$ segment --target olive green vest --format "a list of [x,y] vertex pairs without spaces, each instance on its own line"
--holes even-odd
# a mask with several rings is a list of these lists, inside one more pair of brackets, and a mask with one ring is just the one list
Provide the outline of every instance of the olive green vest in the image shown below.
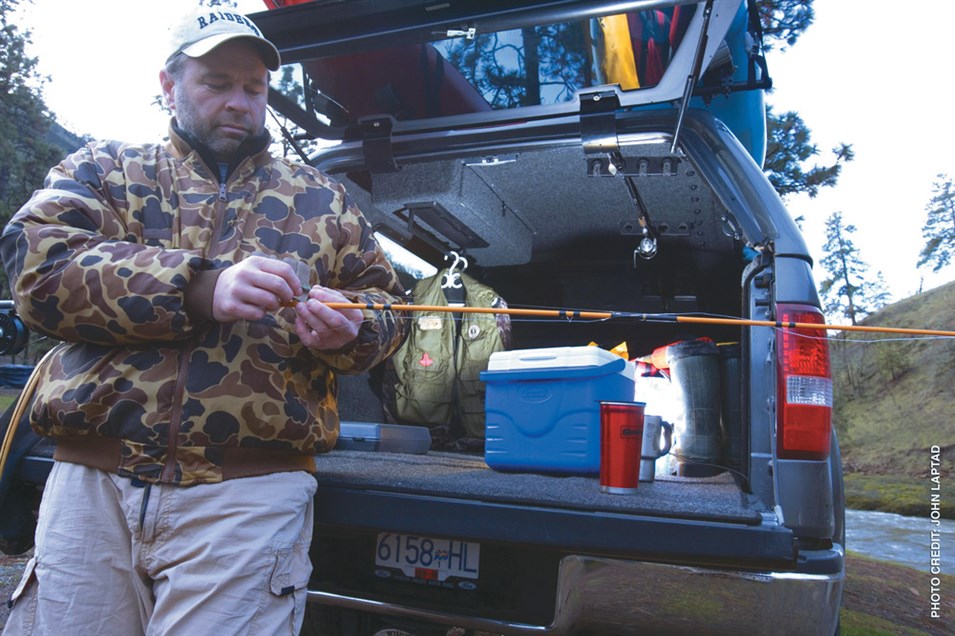
[[[392,359],[397,377],[395,387],[396,416],[401,423],[430,426],[450,424],[457,417],[467,436],[483,438],[485,429],[484,397],[485,388],[479,377],[480,372],[487,369],[488,361],[493,352],[506,348],[495,314],[423,312],[415,314],[408,338]],[[504,306],[496,292],[465,274],[459,274],[466,294],[465,305],[473,307]],[[444,271],[435,276],[418,282],[413,291],[414,303],[422,305],[449,306],[441,285]]]

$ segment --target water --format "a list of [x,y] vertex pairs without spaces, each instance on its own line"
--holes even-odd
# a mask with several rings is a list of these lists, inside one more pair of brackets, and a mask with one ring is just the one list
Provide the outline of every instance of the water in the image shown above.
[[930,553],[933,537],[932,532],[936,530],[935,540],[941,543],[941,563],[943,574],[955,574],[955,521],[942,519],[937,524],[927,517],[914,517],[882,512],[855,510],[846,510],[846,537],[847,549],[870,557],[899,563],[923,571],[930,571],[932,557]]

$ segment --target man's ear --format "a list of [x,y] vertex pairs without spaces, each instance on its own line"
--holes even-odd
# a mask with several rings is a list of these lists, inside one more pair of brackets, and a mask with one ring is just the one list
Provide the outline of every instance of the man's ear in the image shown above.
[[171,110],[175,111],[174,96],[173,87],[175,83],[171,75],[167,73],[165,69],[161,69],[160,72],[160,80],[163,96],[167,105]]

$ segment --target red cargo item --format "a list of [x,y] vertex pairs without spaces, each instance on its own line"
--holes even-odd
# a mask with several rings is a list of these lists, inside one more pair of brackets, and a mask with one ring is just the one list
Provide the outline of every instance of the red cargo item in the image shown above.
[[264,0],[265,4],[269,10],[281,8],[294,5],[302,4],[313,1],[315,0]]

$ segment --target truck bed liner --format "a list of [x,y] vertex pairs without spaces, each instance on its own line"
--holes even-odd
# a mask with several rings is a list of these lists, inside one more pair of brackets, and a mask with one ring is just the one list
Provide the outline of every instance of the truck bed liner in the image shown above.
[[[651,484],[642,484],[636,495],[608,495],[600,492],[597,477],[547,475],[532,473],[506,473],[489,469],[481,456],[435,452],[419,455],[337,449],[317,457],[316,524],[319,537],[330,528],[375,532],[387,525],[386,531],[459,537],[482,542],[501,542],[566,552],[626,556],[675,563],[789,570],[794,566],[793,533],[780,525],[759,498],[741,491],[728,474],[705,479],[659,479]],[[41,444],[20,463],[19,478],[41,484],[50,468],[52,444]]]
[[754,495],[742,492],[729,474],[703,479],[674,478],[641,484],[635,495],[613,495],[600,493],[597,477],[502,472],[489,469],[481,456],[438,452],[419,455],[348,450],[335,450],[317,457],[318,473],[317,478],[320,485],[374,491],[457,498],[536,507],[558,508],[757,525],[768,508]]
[[[320,485],[375,491],[456,498],[527,506],[610,512],[659,517],[758,525],[769,510],[757,496],[742,491],[729,473],[709,478],[658,478],[654,483],[641,483],[635,495],[611,495],[600,492],[597,477],[505,472],[490,469],[479,455],[431,451],[426,455],[337,449],[315,457],[318,468],[317,478]],[[21,467],[21,473],[30,473],[34,480],[40,480],[33,472],[47,472],[53,444],[41,444],[32,450],[33,460],[48,459],[31,472],[31,461]]]

